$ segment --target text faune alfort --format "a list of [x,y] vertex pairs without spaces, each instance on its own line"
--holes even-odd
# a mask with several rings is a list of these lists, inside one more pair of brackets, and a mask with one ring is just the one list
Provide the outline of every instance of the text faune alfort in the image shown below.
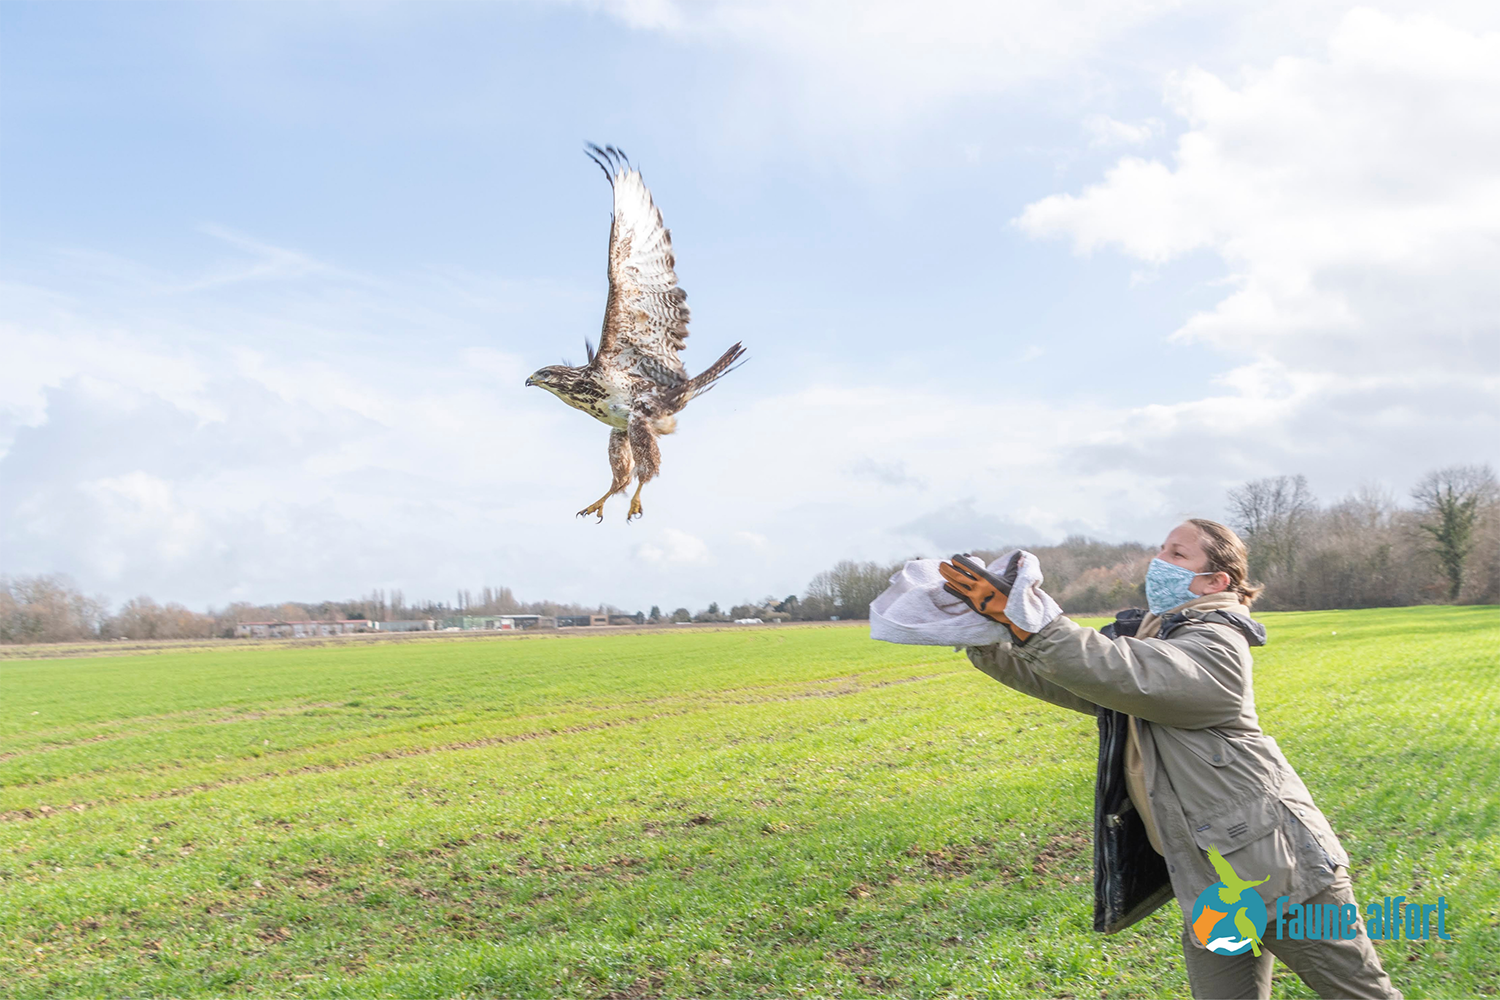
[[[1434,936],[1443,940],[1452,940],[1446,928],[1448,909],[1445,897],[1440,896],[1437,903],[1406,903],[1406,896],[1387,897],[1380,903],[1367,905],[1365,922],[1367,934],[1372,940],[1424,940]],[[1289,897],[1281,896],[1276,901],[1277,936],[1294,940],[1330,940],[1340,938],[1352,941],[1357,935],[1357,907],[1353,904],[1292,904]]]

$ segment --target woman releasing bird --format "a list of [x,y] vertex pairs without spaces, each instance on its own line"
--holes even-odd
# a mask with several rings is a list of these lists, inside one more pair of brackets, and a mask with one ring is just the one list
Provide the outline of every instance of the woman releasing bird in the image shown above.
[[659,471],[660,457],[656,436],[674,432],[677,413],[735,366],[745,351],[738,342],[704,372],[690,378],[677,355],[685,346],[689,313],[682,288],[678,287],[670,234],[641,176],[619,149],[589,145],[588,154],[604,171],[613,189],[613,216],[609,246],[609,290],[598,350],[586,341],[588,363],[580,368],[563,365],[541,368],[526,380],[526,384],[539,386],[611,427],[608,449],[612,480],[605,494],[577,515],[596,514],[602,523],[605,501],[626,489],[633,475],[638,483],[627,514],[627,521],[642,514],[640,491]]
[[[1171,530],[1145,576],[1148,609],[1134,609],[1099,631],[1071,622],[1051,601],[1038,601],[1040,575],[1019,586],[1019,553],[1001,576],[961,555],[938,567],[947,591],[980,614],[1007,627],[998,643],[969,647],[967,656],[982,672],[1021,692],[1096,717],[1101,738],[1095,797],[1095,928],[1110,934],[1138,922],[1175,895],[1183,918],[1180,934],[1188,979],[1194,998],[1268,998],[1271,992],[1273,956],[1281,960],[1321,997],[1399,998],[1360,921],[1354,939],[1283,937],[1275,920],[1261,934],[1240,904],[1255,894],[1269,909],[1279,897],[1308,906],[1354,906],[1348,854],[1280,747],[1261,729],[1252,687],[1252,650],[1265,644],[1265,629],[1247,614],[1261,588],[1248,582],[1247,548],[1231,529],[1207,519],[1192,519]],[[1215,953],[1215,944],[1240,945],[1244,940],[1208,938],[1220,919],[1232,912],[1236,931],[1251,944],[1247,952]]]

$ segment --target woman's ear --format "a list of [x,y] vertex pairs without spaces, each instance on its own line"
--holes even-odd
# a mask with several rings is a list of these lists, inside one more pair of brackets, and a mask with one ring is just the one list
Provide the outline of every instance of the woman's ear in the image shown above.
[[1225,591],[1231,586],[1232,581],[1228,574],[1222,571],[1220,571],[1207,578],[1205,587],[1204,596]]

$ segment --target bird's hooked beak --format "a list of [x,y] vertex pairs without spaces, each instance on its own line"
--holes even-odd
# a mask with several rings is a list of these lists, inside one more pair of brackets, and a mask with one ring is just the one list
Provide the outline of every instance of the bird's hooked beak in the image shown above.
[[537,384],[532,376],[528,376],[525,382],[525,386],[529,387]]

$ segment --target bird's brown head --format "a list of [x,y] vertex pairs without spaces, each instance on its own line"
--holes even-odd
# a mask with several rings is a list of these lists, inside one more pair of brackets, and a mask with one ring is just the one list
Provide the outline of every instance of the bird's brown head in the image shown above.
[[539,369],[526,379],[525,385],[541,387],[565,400],[576,394],[577,387],[583,380],[586,369],[564,365],[553,365]]

